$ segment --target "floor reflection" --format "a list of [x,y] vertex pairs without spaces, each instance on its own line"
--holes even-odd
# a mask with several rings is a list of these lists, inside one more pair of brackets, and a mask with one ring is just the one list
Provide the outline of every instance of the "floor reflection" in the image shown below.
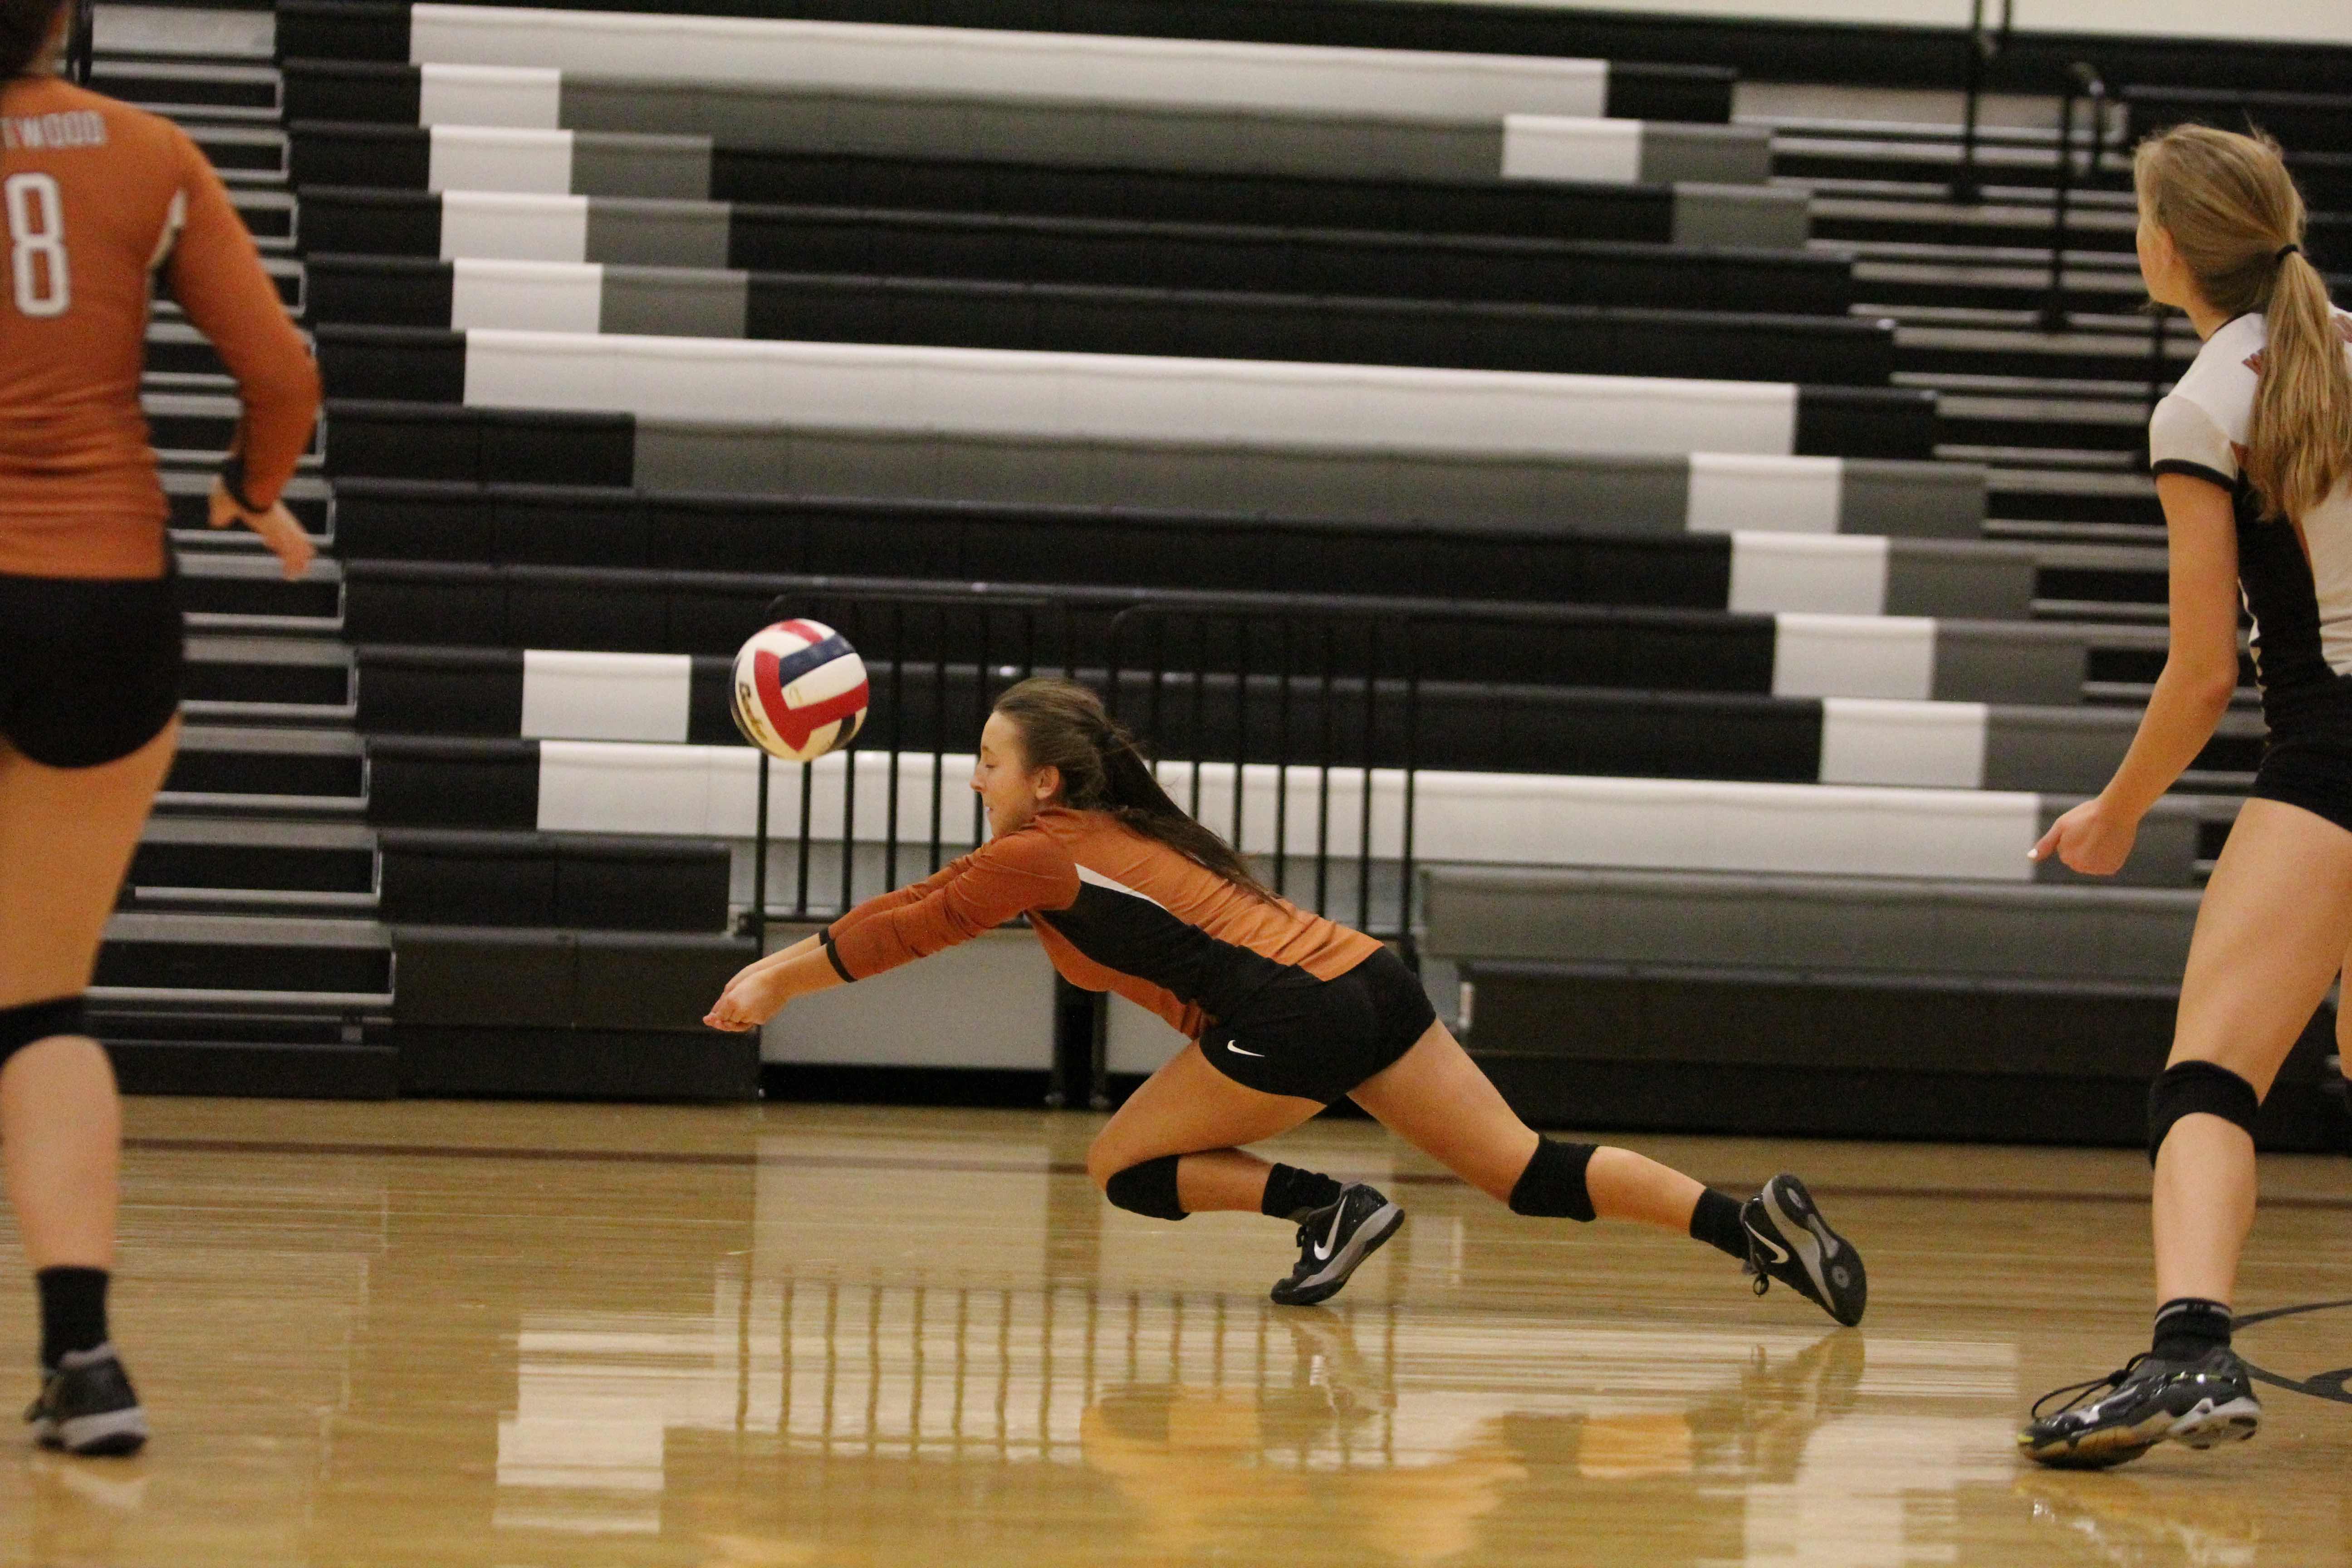
[[[1080,1553],[1048,1550],[1044,1560],[1212,1561],[1263,1549],[1270,1538],[1312,1539],[1315,1560],[1433,1563],[1507,1546],[1513,1562],[1596,1561],[1631,1528],[1649,1562],[1783,1561],[1857,1565],[1953,1558],[1961,1488],[2010,1480],[2007,1412],[2017,1397],[2013,1355],[2006,1345],[1654,1326],[1597,1326],[1504,1313],[1424,1312],[1399,1303],[1299,1310],[1224,1295],[756,1280],[722,1269],[709,1318],[695,1321],[526,1314],[519,1338],[517,1408],[499,1428],[498,1527],[505,1531],[653,1534],[709,1489],[693,1467],[717,1458],[686,1434],[734,1434],[734,1458],[765,1451],[804,1490],[806,1461],[850,1463],[866,1494],[924,1490],[891,1468],[957,1464],[998,1485],[1007,1467],[1049,1467],[1108,1487],[1124,1527]],[[730,1562],[776,1536],[710,1529]],[[919,1536],[954,1524],[908,1512],[894,1527]],[[797,1512],[788,1489],[772,1498],[773,1526]],[[1578,1540],[1561,1539],[1559,1520],[1601,1520]]]

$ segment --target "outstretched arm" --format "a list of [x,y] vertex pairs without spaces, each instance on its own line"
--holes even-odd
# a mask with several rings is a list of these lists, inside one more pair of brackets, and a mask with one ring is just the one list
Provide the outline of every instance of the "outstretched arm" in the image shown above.
[[733,978],[704,1022],[714,1028],[739,1031],[759,1026],[793,999],[887,971],[979,935],[1031,910],[1063,910],[1075,900],[1079,884],[1075,865],[1066,851],[1041,831],[1023,831],[994,841],[919,884],[869,900],[835,921],[826,931],[749,965]]

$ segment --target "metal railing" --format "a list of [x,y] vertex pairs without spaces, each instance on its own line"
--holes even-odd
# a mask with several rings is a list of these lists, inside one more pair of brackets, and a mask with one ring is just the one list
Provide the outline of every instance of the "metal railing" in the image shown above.
[[[965,827],[949,803],[997,695],[1034,672],[1069,673],[1101,691],[1114,714],[1138,732],[1176,802],[1244,850],[1280,895],[1410,949],[1419,687],[1413,620],[1370,610],[1159,604],[1128,606],[1096,625],[1079,623],[1071,602],[1054,595],[984,588],[878,591],[812,585],[775,600],[769,617],[801,616],[829,624],[860,650],[871,682],[869,719],[851,748],[798,769],[797,791],[775,789],[784,764],[761,754],[748,931],[764,942],[770,921],[824,919],[944,864],[950,849],[982,843],[986,827],[976,795]],[[781,792],[788,807],[780,824],[772,808]],[[774,896],[779,873],[790,894]]]
[[1964,76],[1963,121],[1960,160],[1951,185],[1952,201],[1973,205],[1983,198],[1977,169],[1977,155],[1980,106],[1988,67],[2007,48],[2013,28],[2014,0],[2003,0],[1998,30],[1989,30],[1985,25],[1985,0],[1972,0]]
[[2095,181],[2102,168],[2107,138],[2107,89],[2100,72],[2087,62],[2076,61],[2068,69],[2062,99],[2054,184],[2050,276],[2040,321],[2044,331],[2063,331],[2071,322],[2064,294],[2064,265],[2069,247],[2072,198],[2076,180],[2074,132],[2077,102],[2087,98],[2090,112],[2087,162],[2080,179],[2086,185]]
[[68,79],[79,85],[88,86],[92,77],[94,59],[95,0],[73,0],[65,60],[65,74]]

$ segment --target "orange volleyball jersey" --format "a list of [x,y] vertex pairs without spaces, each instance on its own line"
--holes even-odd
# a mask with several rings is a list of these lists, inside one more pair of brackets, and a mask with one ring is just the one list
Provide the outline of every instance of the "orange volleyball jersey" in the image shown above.
[[55,577],[150,578],[163,572],[165,506],[139,396],[152,281],[158,275],[194,324],[210,338],[236,380],[246,410],[236,440],[246,498],[259,508],[275,502],[308,442],[319,403],[319,376],[218,177],[189,137],[168,121],[47,76],[0,87],[0,211],[8,254],[0,273],[0,574]]
[[1059,973],[1084,990],[1113,991],[1153,1011],[1192,1038],[1219,1021],[1231,1022],[1255,992],[1284,969],[1296,967],[1326,981],[1349,973],[1381,947],[1374,939],[1278,899],[1262,899],[1157,840],[1137,833],[1106,813],[1054,808],[1042,812],[1030,826],[992,841],[925,881],[867,901],[834,922],[824,940],[844,978],[864,978],[944,949],[1026,913]]

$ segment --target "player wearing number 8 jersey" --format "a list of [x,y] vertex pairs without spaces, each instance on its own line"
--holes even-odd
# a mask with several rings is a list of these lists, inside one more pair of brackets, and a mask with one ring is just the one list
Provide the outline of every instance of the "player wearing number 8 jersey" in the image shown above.
[[251,526],[295,577],[310,565],[310,542],[278,499],[309,438],[319,398],[317,373],[220,182],[191,141],[168,121],[57,80],[53,69],[68,16],[58,0],[0,0],[0,218],[5,218],[6,278],[0,289],[0,1163],[40,1289],[43,1386],[27,1416],[40,1442],[82,1454],[130,1453],[146,1440],[145,1417],[110,1345],[104,1302],[113,1258],[120,1113],[110,1064],[84,1030],[84,1004],[104,925],[175,742],[183,637],[164,526],[166,508],[139,399],[151,297],[160,283],[210,338],[238,383],[245,415],[212,499],[212,523]]

